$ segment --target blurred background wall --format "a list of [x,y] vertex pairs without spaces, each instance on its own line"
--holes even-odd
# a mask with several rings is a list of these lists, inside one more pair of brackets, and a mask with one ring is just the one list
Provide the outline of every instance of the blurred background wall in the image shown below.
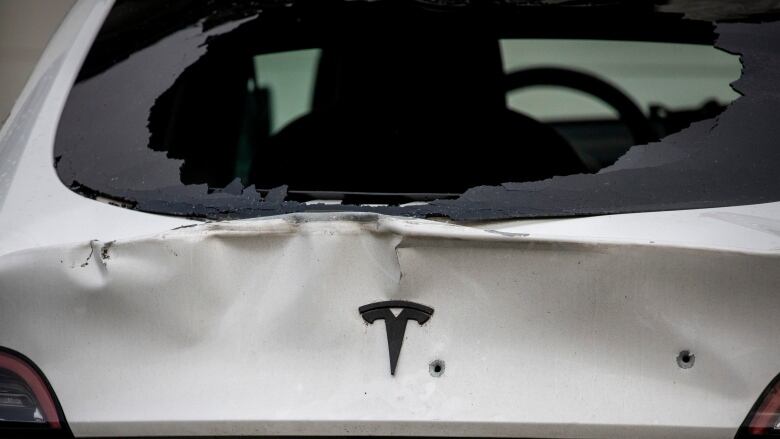
[[56,30],[75,0],[0,0],[0,126],[6,120],[18,96],[35,66],[47,43]]

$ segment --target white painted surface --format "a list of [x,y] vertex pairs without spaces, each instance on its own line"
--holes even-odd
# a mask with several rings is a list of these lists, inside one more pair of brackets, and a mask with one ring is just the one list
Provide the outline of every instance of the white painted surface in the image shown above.
[[[166,232],[194,221],[146,214],[85,199],[61,185],[51,164],[56,122],[80,65],[110,5],[110,1],[80,0],[47,49],[0,136],[0,344],[30,355],[49,377],[77,435],[280,434],[346,434],[513,435],[563,437],[730,437],[780,364],[778,312],[780,308],[780,204],[539,221],[517,221],[466,227],[428,221],[369,216],[319,215],[219,223]],[[409,324],[396,378],[389,377],[383,324],[364,326],[356,310],[359,305],[385,299],[410,299],[436,308],[435,316],[423,328]],[[681,349],[690,349],[697,357],[694,369],[680,370],[674,358]],[[427,364],[436,357],[447,362],[442,378],[430,377]],[[103,242],[116,241],[102,256]]]
[[0,127],[8,116],[15,101],[35,66],[49,39],[53,35],[67,12],[76,0],[0,0]]
[[[0,256],[0,344],[26,353],[45,371],[62,403],[69,423],[77,435],[352,434],[457,435],[535,437],[731,437],[758,395],[777,372],[780,299],[780,258],[775,255],[681,249],[671,247],[560,242],[528,237],[510,237],[466,227],[392,217],[308,214],[294,217],[213,223],[143,238],[38,248]],[[360,305],[391,299],[409,300],[433,307],[436,313],[426,325],[409,324],[395,377],[390,376],[384,324],[365,325],[357,311]],[[697,355],[693,369],[680,369],[675,356],[684,349]],[[441,378],[431,377],[427,365],[436,358],[447,362]]]
[[85,233],[93,239],[110,239],[118,233],[124,237],[164,230],[192,222],[185,219],[155,216],[119,208],[85,198],[71,191],[61,183],[53,166],[53,146],[57,123],[68,93],[84,58],[104,18],[111,6],[111,2],[86,0],[75,5],[45,51],[7,122],[0,130],[0,228],[0,254],[19,249],[59,242],[79,241]]

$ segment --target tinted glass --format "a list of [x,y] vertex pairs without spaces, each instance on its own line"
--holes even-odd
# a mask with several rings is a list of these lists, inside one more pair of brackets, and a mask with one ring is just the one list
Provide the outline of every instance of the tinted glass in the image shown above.
[[[510,4],[453,2],[251,2],[226,7],[200,1],[157,4],[126,0],[117,2],[87,59],[63,113],[55,146],[55,159],[61,180],[84,195],[106,198],[148,211],[199,216],[251,216],[306,210],[373,210],[402,214],[459,216],[465,206],[475,218],[573,215],[725,205],[773,200],[778,187],[746,180],[741,169],[767,164],[764,135],[725,171],[737,179],[708,181],[709,175],[724,174],[721,162],[689,163],[690,153],[669,152],[674,141],[715,154],[732,153],[745,145],[716,143],[701,136],[718,125],[719,116],[739,94],[728,85],[740,77],[740,57],[714,46],[714,24],[656,10],[640,2],[588,7],[534,7]],[[598,192],[610,172],[621,177],[609,188],[628,195],[606,196]],[[669,169],[656,169],[660,163],[683,166],[673,172],[675,185],[695,189],[669,191]],[[500,198],[473,200],[474,188],[485,186]],[[613,170],[643,171],[641,180]]]

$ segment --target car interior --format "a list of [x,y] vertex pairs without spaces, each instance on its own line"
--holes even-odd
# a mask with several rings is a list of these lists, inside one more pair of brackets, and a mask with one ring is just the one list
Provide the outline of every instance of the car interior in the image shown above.
[[[610,78],[581,68],[563,54],[557,65],[535,65],[507,70],[502,42],[530,38],[630,41],[696,44],[711,50],[711,28],[704,26],[679,29],[667,26],[668,34],[660,35],[651,21],[642,28],[605,29],[596,21],[564,29],[547,29],[532,25],[533,17],[516,18],[418,8],[411,12],[390,7],[374,8],[357,5],[337,13],[318,14],[316,10],[279,12],[251,22],[209,42],[206,54],[183,72],[166,92],[159,96],[149,114],[150,149],[166,152],[169,158],[182,160],[181,181],[185,184],[207,184],[215,191],[237,181],[263,192],[282,185],[288,186],[288,199],[305,200],[333,199],[346,203],[400,203],[456,196],[472,186],[541,180],[561,175],[595,172],[612,164],[633,145],[646,144],[683,129],[695,121],[714,117],[729,103],[705,94],[695,105],[673,108],[662,104],[640,105],[630,91],[615,84]],[[545,121],[509,101],[510,94],[544,87],[570,90],[600,103],[610,115],[560,117]],[[285,56],[306,56],[305,63],[283,62]],[[299,108],[292,111],[283,109],[297,99]],[[265,77],[276,77],[277,85],[264,83]]]

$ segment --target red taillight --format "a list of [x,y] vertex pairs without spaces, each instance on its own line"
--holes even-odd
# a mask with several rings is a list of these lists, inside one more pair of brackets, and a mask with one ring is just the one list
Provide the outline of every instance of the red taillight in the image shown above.
[[0,436],[10,429],[16,431],[21,429],[27,431],[32,430],[63,431],[63,424],[58,407],[47,383],[41,373],[24,357],[14,352],[2,348],[0,352]]
[[737,435],[737,439],[756,437],[780,437],[780,375],[778,375],[766,389],[761,396],[745,420]]

